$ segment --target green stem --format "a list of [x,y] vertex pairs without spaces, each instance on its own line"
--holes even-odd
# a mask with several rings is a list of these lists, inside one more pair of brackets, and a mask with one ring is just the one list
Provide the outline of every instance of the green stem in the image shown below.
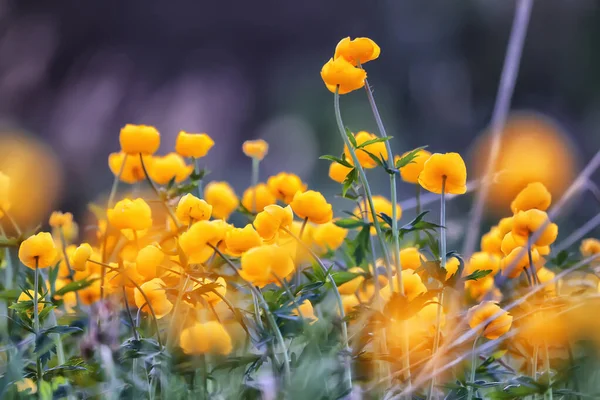
[[[33,310],[34,316],[34,330],[36,341],[37,341],[39,334],[40,330],[40,326],[38,306],[39,280],[39,276],[38,265],[39,261],[38,257],[35,257],[34,284]],[[37,381],[36,379],[37,390],[37,394],[41,399],[41,386],[43,377],[42,372],[42,364],[40,359],[39,354],[35,354],[36,361]]]
[[[197,188],[198,198],[202,199],[203,197],[203,190],[202,179],[201,179],[197,182],[198,184]],[[201,168],[200,170],[199,160],[198,158],[194,158],[195,169],[195,173],[198,174],[200,174]]]
[[[187,287],[190,277],[186,273],[185,280],[183,276],[184,275],[180,275],[180,285],[173,311],[173,316],[179,315],[179,310],[182,299]],[[174,340],[176,342],[175,333],[175,320],[178,318],[171,318],[170,325],[168,331],[168,335],[166,341],[166,346],[167,350],[170,350]]]
[[475,338],[472,350],[471,369],[468,384],[469,382],[468,391],[468,395],[467,400],[472,400],[473,394],[473,388],[472,384],[474,384],[476,375],[476,366],[477,354],[476,349],[477,343],[481,335],[479,335]]
[[535,265],[533,261],[532,252],[533,243],[532,245],[531,233],[528,237],[527,246],[529,264],[529,268],[531,272],[533,285],[534,284],[539,284],[539,280],[537,276],[537,273]]
[[[64,260],[66,265],[67,265],[68,271],[68,277],[70,281],[74,280],[73,270],[71,266],[69,258],[67,254],[67,249],[66,251],[67,246],[63,228],[59,226],[59,232]],[[78,307],[80,302],[78,291],[75,291],[76,307]]]
[[163,205],[173,222],[175,227],[179,227],[179,223],[173,212],[166,202],[165,202],[158,189],[150,177],[147,171],[143,157],[142,153],[139,154],[141,164],[145,177],[151,188],[154,192]]
[[341,116],[339,101],[339,86],[334,94],[334,108],[338,129],[343,141],[351,156],[353,164],[358,171],[361,183],[365,191],[374,225],[385,262],[390,288],[393,288],[392,266],[387,246],[383,235],[381,229],[372,197],[372,193],[364,170],[359,161],[355,150],[346,134]]
[[550,356],[548,347],[547,342],[544,342],[545,350],[545,366],[546,372],[548,379],[548,389],[545,394],[546,395],[547,395],[549,400],[553,400],[553,391],[551,385],[552,384],[551,377],[550,360]]
[[253,189],[252,204],[252,213],[256,214],[258,212],[257,207],[257,187],[259,179],[259,168],[260,160],[254,157],[252,159],[252,173],[251,184]]

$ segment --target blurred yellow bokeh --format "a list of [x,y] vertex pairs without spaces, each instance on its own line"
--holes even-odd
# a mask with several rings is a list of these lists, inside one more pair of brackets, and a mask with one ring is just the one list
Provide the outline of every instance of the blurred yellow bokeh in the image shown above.
[[[496,166],[496,177],[488,197],[488,211],[495,213],[506,214],[511,201],[528,184],[534,182],[542,182],[552,194],[554,198],[559,198],[575,177],[578,166],[576,150],[568,137],[555,122],[548,117],[538,113],[528,112],[519,112],[511,115],[506,122]],[[490,152],[490,131],[486,133],[476,141],[472,149],[473,171],[478,179],[485,174]]]
[[10,177],[9,199],[11,204],[10,211],[10,216],[14,218],[21,227],[31,227],[40,223],[44,223],[49,212],[55,205],[62,187],[62,168],[52,149],[40,140],[24,132],[8,131],[0,131],[0,170]]

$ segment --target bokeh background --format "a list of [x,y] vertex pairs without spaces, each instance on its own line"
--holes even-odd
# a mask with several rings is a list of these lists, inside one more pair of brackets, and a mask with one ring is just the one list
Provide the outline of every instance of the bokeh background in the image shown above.
[[[108,152],[117,151],[119,129],[126,123],[154,124],[163,136],[161,152],[172,151],[178,130],[209,133],[217,143],[203,162],[211,171],[210,179],[230,181],[241,195],[250,180],[249,161],[242,155],[241,144],[245,139],[265,138],[272,146],[263,166],[262,177],[283,170],[297,173],[313,187],[332,195],[340,189],[327,178],[328,162],[318,160],[318,155],[341,153],[341,145],[334,121],[332,94],[325,89],[318,72],[342,36],[371,36],[382,48],[381,58],[367,65],[369,78],[395,150],[399,153],[426,144],[435,152],[458,151],[469,160],[469,176],[474,176],[474,157],[485,153],[473,145],[489,124],[516,2],[511,0],[432,0],[245,2],[66,0],[62,1],[0,0],[0,131],[17,135],[0,142],[1,168],[6,168],[8,154],[33,166],[19,177],[19,183],[45,189],[27,194],[79,215],[85,212],[86,204],[109,190],[113,178],[107,167]],[[573,174],[600,149],[600,3],[594,0],[545,0],[535,2],[511,109],[538,112],[533,118],[534,128],[515,128],[517,138],[528,129],[549,130],[560,138],[551,151],[563,152],[552,167]],[[364,92],[360,91],[342,97],[342,110],[346,124],[353,130],[377,131]],[[598,213],[598,203],[587,193],[574,203],[564,229],[581,224]],[[28,137],[42,140],[41,154],[56,154],[56,161],[25,160],[12,147],[34,148]],[[463,215],[470,205],[470,196],[453,203],[450,216]],[[387,193],[387,178],[381,173],[373,177],[377,191]],[[401,186],[400,200],[414,196],[414,187]],[[526,151],[520,158],[528,164]]]

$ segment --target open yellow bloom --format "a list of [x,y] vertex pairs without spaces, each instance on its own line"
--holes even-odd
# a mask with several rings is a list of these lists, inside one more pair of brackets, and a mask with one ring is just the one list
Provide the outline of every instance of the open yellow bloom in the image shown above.
[[[30,301],[33,302],[35,291],[33,290],[27,290],[25,293],[25,291],[20,294],[17,300],[17,303]],[[38,305],[37,303],[38,313],[42,311],[44,307],[43,298],[40,293],[37,293],[37,297]],[[26,311],[27,314],[30,318],[33,313],[33,306],[32,304],[31,308]]]
[[264,210],[257,214],[253,224],[256,230],[263,239],[267,241],[273,240],[278,234],[280,229],[285,228],[289,229],[291,227],[293,220],[293,212],[290,206],[284,208],[277,205],[269,205],[264,208]]
[[342,57],[334,59],[332,58],[321,68],[321,76],[327,88],[334,94],[339,85],[339,94],[346,94],[352,91],[362,88],[365,84],[365,80],[367,76],[366,71],[356,67]]
[[145,280],[148,280],[159,277],[160,273],[160,267],[165,257],[163,251],[155,245],[151,244],[139,250],[135,260],[137,272],[144,277]]
[[364,270],[359,267],[352,267],[347,271],[352,273],[359,274],[354,278],[338,286],[338,290],[340,294],[345,295],[354,295],[363,283],[365,279],[363,274]]
[[136,200],[124,199],[115,204],[114,208],[106,210],[109,223],[119,230],[128,229],[139,231],[147,229],[152,226],[152,219],[151,210],[148,204],[141,198],[134,199]]
[[121,129],[119,138],[122,151],[130,155],[139,157],[139,154],[154,154],[158,149],[160,145],[160,135],[157,129],[152,126],[127,124]]
[[164,185],[168,183],[173,179],[178,183],[182,182],[190,176],[194,169],[194,165],[187,165],[182,157],[176,153],[170,153],[164,156],[155,156],[150,164],[147,166],[149,175],[153,181],[161,185]]
[[180,131],[177,137],[176,142],[175,149],[178,154],[184,157],[189,157],[200,158],[204,157],[213,146],[214,142],[210,136],[205,133],[200,133],[196,134],[192,133],[188,133],[184,131]]
[[294,213],[303,219],[307,219],[311,222],[317,224],[323,224],[331,221],[333,214],[332,207],[321,193],[311,190],[304,192],[297,192],[290,204]]
[[73,223],[73,216],[71,213],[67,212],[68,213],[63,213],[60,211],[56,211],[51,214],[49,221],[49,225],[54,228],[59,228]]
[[[173,304],[168,300],[165,289],[166,285],[161,279],[156,278],[144,283],[140,287],[147,298],[155,314],[157,319],[160,319],[167,315],[173,308]],[[150,311],[145,298],[138,288],[134,288],[134,297],[136,306],[145,312],[149,313]]]
[[176,208],[175,215],[180,222],[184,224],[190,224],[192,221],[209,220],[212,213],[213,207],[204,200],[198,198],[192,194],[189,193],[180,198]]
[[292,308],[291,314],[296,316],[300,316],[299,313],[300,312],[302,318],[309,320],[311,325],[318,320],[317,316],[315,314],[314,309],[311,302],[306,298],[302,303],[297,306]]
[[245,155],[249,157],[254,158],[258,160],[262,160],[268,152],[269,146],[267,142],[261,139],[256,140],[249,140],[244,142],[242,148]]
[[532,209],[537,209],[543,211],[547,210],[551,204],[552,196],[543,183],[539,182],[532,183],[529,183],[514,199],[511,204],[511,209],[514,214],[520,211],[526,211]]
[[329,170],[329,177],[336,182],[341,183],[343,183],[346,178],[348,174],[352,169],[336,162],[332,162],[330,165]]
[[10,191],[10,180],[9,176],[0,171],[0,218],[3,218],[4,212],[9,210],[11,206],[10,195],[9,197]]
[[492,227],[489,232],[483,235],[481,239],[481,250],[488,253],[492,254],[501,255],[502,253],[501,246],[503,238],[498,227]]
[[242,254],[250,249],[261,245],[262,241],[261,237],[250,223],[243,228],[234,228],[227,232],[225,239],[226,252],[233,256],[241,256]]
[[[400,169],[400,173],[403,180],[407,182],[417,184],[419,176],[423,169],[425,163],[431,155],[430,151],[424,150],[419,150],[416,154],[412,162],[406,165]],[[396,156],[394,160],[394,164],[403,157],[411,152],[407,152],[400,156]]]
[[369,61],[377,59],[380,54],[380,47],[372,40],[365,37],[361,37],[351,40],[349,36],[341,40],[336,46],[334,58],[338,58],[341,57],[353,65],[363,64]]
[[83,243],[75,249],[70,259],[70,264],[74,271],[84,271],[87,266],[87,262],[93,254],[93,250],[91,246],[87,243]]
[[222,240],[226,233],[216,221],[200,221],[193,224],[186,232],[182,233],[179,240],[179,244],[184,253],[188,256],[190,264],[205,263],[213,254],[214,250],[211,246],[217,246],[218,242]]
[[499,256],[490,253],[484,252],[476,252],[471,256],[470,260],[466,263],[464,273],[466,275],[473,273],[477,270],[484,271],[489,270],[492,272],[487,276],[493,276],[497,274],[500,269],[501,260]]
[[267,186],[271,192],[277,199],[282,201],[288,205],[291,201],[296,193],[305,191],[307,187],[297,175],[290,173],[282,172],[269,178],[267,182]]
[[[512,232],[515,239],[524,245],[527,243],[527,238],[543,226],[549,219],[549,218],[546,212],[536,209],[532,209],[525,211],[519,211],[513,218],[513,225]],[[549,223],[543,230],[543,231],[534,244],[537,246],[548,246],[556,240],[558,233],[558,226],[554,223]]]
[[414,247],[408,247],[400,251],[400,260],[402,268],[405,269],[415,270],[420,267],[425,260],[425,258],[420,252],[418,248]]
[[[420,276],[412,270],[408,269],[401,272],[403,281],[404,293],[407,299],[411,301],[420,295],[427,292],[427,288],[423,282]],[[383,300],[387,301],[391,298],[392,292],[389,284],[380,290],[380,294]],[[393,288],[396,290],[398,288]]]
[[264,208],[269,205],[276,204],[277,200],[274,194],[269,190],[268,186],[264,183],[260,183],[253,187],[250,187],[244,191],[242,198],[242,204],[248,211],[253,212],[258,212],[263,211]]
[[312,246],[318,254],[322,254],[329,250],[337,250],[343,243],[347,235],[347,230],[338,226],[332,221],[324,224],[317,225],[311,230]]
[[[120,180],[127,183],[132,184],[139,182],[145,179],[145,175],[139,155],[128,155],[122,151],[117,153],[112,153],[109,155],[108,162],[109,167],[114,176],[117,176],[121,171]],[[154,158],[150,155],[143,155],[144,164],[148,169]]]
[[[527,249],[523,247],[516,247],[507,255],[502,259],[501,264],[501,268],[504,275],[509,277],[514,278],[518,277],[525,268],[529,267],[529,258],[527,253]],[[534,264],[538,262],[540,257],[537,249],[533,247],[532,252],[532,260]],[[518,256],[522,253],[524,254],[520,257]]]
[[418,179],[419,184],[425,189],[433,193],[442,194],[442,183],[445,182],[444,187],[445,193],[454,194],[463,194],[467,191],[466,183],[467,173],[465,164],[461,156],[457,153],[444,153],[446,154],[435,153],[426,161]]
[[580,251],[583,256],[587,258],[596,254],[600,253],[600,240],[593,238],[588,238],[583,240],[580,247]]
[[[371,158],[368,152],[378,158],[388,159],[388,155],[385,144],[384,142],[377,142],[368,145],[363,148],[356,151],[356,155],[361,166],[368,169],[377,167],[377,162]],[[365,131],[361,131],[354,135],[358,146],[368,141],[378,138],[377,136]],[[352,158],[349,150],[346,146],[344,149],[345,158],[349,160]]]
[[206,185],[204,192],[205,201],[213,207],[212,212],[213,217],[225,220],[233,213],[238,206],[239,202],[238,198],[233,189],[227,182],[219,182],[213,181]]
[[241,264],[240,275],[247,281],[258,287],[263,287],[268,284],[278,282],[278,278],[283,280],[289,276],[294,270],[294,264],[289,252],[285,249],[276,245],[264,245],[250,249],[241,256]]
[[197,323],[183,330],[180,336],[180,345],[184,353],[192,355],[211,354],[215,354],[228,355],[232,350],[232,343],[230,335],[220,323],[216,321],[210,321],[205,323]]
[[46,268],[57,263],[58,252],[54,241],[50,233],[46,232],[42,232],[31,236],[22,242],[20,246],[18,255],[21,262],[26,266],[32,269],[39,268]]
[[[492,340],[498,338],[508,332],[512,324],[513,317],[507,312],[503,310],[496,304],[490,301],[487,301],[480,304],[469,309],[468,314],[469,324],[472,329],[477,330],[485,337]],[[486,321],[491,318],[495,318],[488,322]]]

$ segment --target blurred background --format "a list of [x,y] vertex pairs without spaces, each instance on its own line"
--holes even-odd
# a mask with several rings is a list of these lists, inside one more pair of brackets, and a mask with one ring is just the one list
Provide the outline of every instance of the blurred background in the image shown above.
[[[162,135],[161,153],[172,151],[178,130],[209,133],[217,143],[203,162],[211,171],[209,179],[230,181],[240,195],[250,183],[250,163],[240,150],[243,139],[264,138],[272,146],[262,168],[262,178],[283,170],[296,173],[313,187],[333,196],[340,188],[327,178],[328,162],[317,160],[320,154],[341,154],[341,144],[334,120],[332,95],[324,86],[318,73],[342,37],[369,36],[382,47],[381,57],[365,66],[385,123],[398,154],[424,144],[433,152],[457,151],[467,158],[470,178],[476,175],[478,157],[486,154],[480,139],[491,116],[515,6],[513,0],[474,0],[455,2],[444,0],[405,0],[324,2],[312,0],[292,3],[279,1],[243,2],[77,1],[0,0],[0,168],[8,169],[8,159],[31,166],[19,176],[18,185],[33,187],[25,197],[80,214],[85,212],[86,204],[109,190],[113,177],[106,164],[109,152],[118,151],[119,129],[127,123],[156,125]],[[512,160],[520,160],[523,171],[533,165],[540,171],[522,174],[541,174],[557,196],[600,147],[600,3],[594,0],[547,0],[535,2],[511,109],[522,112],[510,125],[513,138],[537,132]],[[353,130],[377,131],[363,90],[341,97],[344,122]],[[598,203],[587,193],[576,202],[563,224],[579,225],[598,213]],[[509,212],[505,199],[513,195],[504,187],[493,194],[489,209],[501,215]],[[449,217],[461,215],[470,208],[471,195],[454,202]],[[388,194],[387,177],[372,173],[377,192]],[[414,197],[414,187],[402,185],[399,199]],[[541,146],[543,154],[533,163],[528,154]],[[20,155],[35,148],[40,150],[32,160]]]

